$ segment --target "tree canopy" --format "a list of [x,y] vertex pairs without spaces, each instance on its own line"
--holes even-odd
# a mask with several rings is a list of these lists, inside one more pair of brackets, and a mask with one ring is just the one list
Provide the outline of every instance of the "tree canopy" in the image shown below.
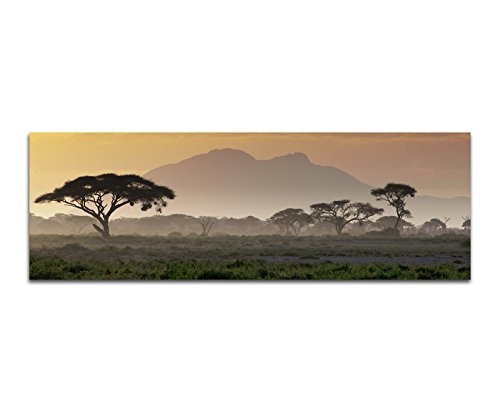
[[343,200],[337,200],[330,203],[322,203],[314,204],[309,207],[312,209],[311,217],[316,220],[333,223],[338,234],[340,234],[346,225],[355,221],[361,222],[366,220],[375,215],[383,213],[383,209],[374,207],[369,203],[363,203],[359,202],[351,203],[350,200],[345,199]]
[[431,220],[427,221],[422,224],[422,228],[424,231],[433,232],[446,229],[446,225],[444,222],[437,218],[432,218]]
[[215,223],[216,219],[215,217],[207,216],[200,216],[197,220],[200,225],[201,225],[202,229],[201,237],[202,236],[208,236],[211,230],[214,223]]
[[300,232],[303,227],[308,225],[314,222],[309,214],[305,213],[303,209],[289,208],[278,212],[269,218],[270,222],[276,225],[287,234],[294,234],[295,236],[299,236]]
[[400,220],[404,218],[410,219],[412,216],[411,212],[405,208],[408,197],[414,197],[417,192],[416,189],[408,185],[400,183],[389,183],[383,188],[371,189],[371,194],[375,197],[377,201],[385,201],[396,209],[396,213],[397,219],[394,228],[397,228]]
[[34,203],[44,203],[53,202],[62,203],[80,210],[95,218],[100,223],[101,227],[94,224],[94,228],[105,238],[109,238],[109,220],[111,215],[120,208],[126,205],[133,206],[140,203],[142,212],[153,208],[160,214],[163,208],[167,206],[167,200],[174,199],[176,194],[169,188],[157,185],[152,181],[133,174],[121,175],[108,173],[95,176],[82,176],[67,182],[61,187],[57,188],[52,192],[42,195],[36,199]]
[[463,221],[462,228],[466,230],[470,230],[471,226],[471,218],[468,216],[464,217],[463,216],[464,223]]

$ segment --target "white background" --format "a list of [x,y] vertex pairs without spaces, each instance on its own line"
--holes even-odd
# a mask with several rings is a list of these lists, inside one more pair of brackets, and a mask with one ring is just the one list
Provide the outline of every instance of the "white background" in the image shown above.
[[[498,241],[488,226],[499,203],[498,189],[499,83],[498,42],[500,31],[495,1],[245,1],[4,1],[0,3],[0,106],[2,190],[2,269],[0,279],[0,410],[5,411],[362,411],[500,411],[499,308]],[[120,283],[28,283],[27,276],[27,133],[31,131],[468,131],[473,133],[473,281],[468,283]]]

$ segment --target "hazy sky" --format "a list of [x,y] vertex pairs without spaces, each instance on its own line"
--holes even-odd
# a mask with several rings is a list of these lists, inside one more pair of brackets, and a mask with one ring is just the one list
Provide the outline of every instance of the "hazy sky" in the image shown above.
[[178,162],[186,158],[215,149],[230,148],[243,150],[258,159],[268,159],[290,153],[304,152],[314,164],[338,167],[371,186],[379,186],[391,181],[408,183],[417,188],[419,193],[443,197],[470,196],[470,135],[466,133],[310,133],[31,133],[30,138],[30,211],[42,216],[50,216],[57,212],[74,213],[74,210],[57,204],[36,205],[32,203],[36,197],[61,185],[66,181],[84,174],[94,175],[106,172],[143,174],[161,165]]

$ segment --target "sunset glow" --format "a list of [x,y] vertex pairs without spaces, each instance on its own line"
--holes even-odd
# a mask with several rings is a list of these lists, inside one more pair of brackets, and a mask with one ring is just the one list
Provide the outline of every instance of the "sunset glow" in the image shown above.
[[243,150],[257,159],[267,159],[297,152],[305,153],[313,164],[334,166],[373,186],[378,186],[394,180],[400,180],[419,188],[419,194],[443,197],[470,196],[470,135],[466,133],[375,133],[371,134],[363,133],[31,133],[30,138],[30,211],[43,216],[49,216],[59,212],[67,212],[65,207],[57,204],[43,205],[34,204],[33,200],[38,196],[52,190],[66,181],[85,174],[92,175],[108,172],[142,174],[162,165],[176,163],[190,157],[217,149],[230,148]]

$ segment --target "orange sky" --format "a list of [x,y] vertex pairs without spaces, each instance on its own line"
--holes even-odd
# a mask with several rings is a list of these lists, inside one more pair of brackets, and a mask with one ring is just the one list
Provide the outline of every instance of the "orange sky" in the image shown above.
[[177,162],[194,155],[207,152],[213,149],[230,148],[241,149],[258,159],[266,159],[294,152],[304,152],[314,164],[335,166],[351,174],[363,182],[375,186],[385,185],[388,181],[398,181],[410,184],[417,188],[419,193],[443,197],[470,196],[470,134],[465,133],[230,133],[30,133],[30,211],[46,217],[58,212],[74,213],[65,206],[54,204],[37,205],[32,202],[36,197],[52,190],[66,181],[84,174],[98,174],[106,172],[142,174],[158,166]]

